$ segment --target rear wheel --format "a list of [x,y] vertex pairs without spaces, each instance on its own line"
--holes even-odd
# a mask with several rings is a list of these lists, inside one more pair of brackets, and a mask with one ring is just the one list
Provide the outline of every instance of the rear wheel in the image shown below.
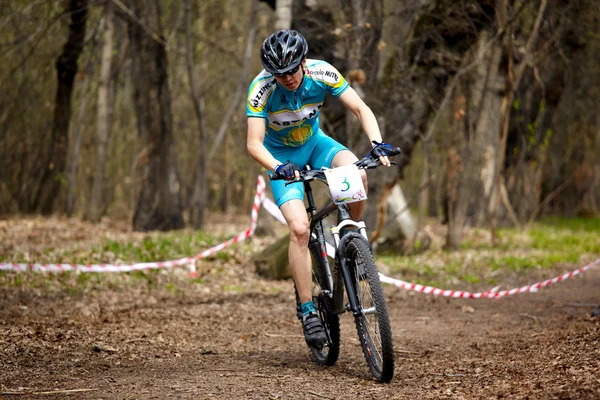
[[[318,314],[324,326],[327,338],[327,345],[317,348],[311,346],[311,350],[314,360],[319,364],[331,366],[336,363],[339,355],[340,345],[340,332],[339,315],[332,313],[332,308],[331,297],[320,288],[328,286],[325,284],[327,277],[326,266],[323,260],[318,244],[313,242],[309,246],[313,261],[313,278],[312,299]],[[298,316],[301,318],[301,311]]]
[[355,322],[362,349],[371,373],[379,382],[390,382],[394,372],[394,357],[391,327],[386,302],[376,266],[367,242],[359,238],[353,238],[348,243],[345,250],[345,255],[352,278],[353,286],[355,290],[357,303],[360,311],[355,317]]

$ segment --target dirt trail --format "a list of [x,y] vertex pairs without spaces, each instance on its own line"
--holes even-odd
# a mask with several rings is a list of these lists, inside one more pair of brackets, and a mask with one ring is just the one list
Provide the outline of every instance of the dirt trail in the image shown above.
[[[54,293],[32,289],[0,288],[0,386],[2,398],[137,399],[471,399],[600,399],[600,320],[589,317],[590,307],[581,307],[581,303],[596,303],[600,292],[600,271],[592,270],[583,275],[533,294],[523,294],[500,300],[453,300],[412,293],[386,285],[396,350],[397,370],[392,384],[378,384],[369,378],[350,315],[342,315],[342,351],[336,367],[320,367],[312,363],[293,312],[294,302],[291,283],[259,280],[249,275],[234,292],[222,292],[223,281],[211,280],[202,285],[187,283],[183,277],[175,290],[164,284],[150,291],[143,285],[90,290],[84,294]],[[64,390],[61,394],[23,394],[23,389],[32,392]]]
[[[199,267],[203,283],[192,282],[182,268],[146,279],[127,274],[109,274],[101,277],[71,276],[48,279],[36,275],[2,274],[0,278],[0,399],[443,399],[600,399],[600,317],[590,318],[590,312],[600,300],[600,267],[535,293],[521,294],[499,300],[456,300],[408,292],[390,285],[384,285],[394,336],[397,365],[394,381],[384,385],[374,382],[369,376],[350,314],[342,315],[342,350],[335,367],[320,367],[312,362],[295,315],[292,283],[262,280],[247,270],[234,254],[228,264],[205,262]],[[32,219],[23,221],[0,221],[0,254],[10,259],[10,254],[27,252],[33,261],[44,256],[46,249],[97,243],[103,237],[130,239],[136,236],[123,226],[92,225],[73,220]],[[582,265],[567,265],[508,278],[502,288],[516,287],[563,274]],[[228,220],[222,227],[238,232]]]

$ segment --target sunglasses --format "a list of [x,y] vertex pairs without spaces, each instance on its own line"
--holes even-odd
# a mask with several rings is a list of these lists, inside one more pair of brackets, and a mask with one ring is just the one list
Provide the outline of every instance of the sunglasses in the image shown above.
[[299,70],[300,66],[299,64],[298,66],[297,66],[291,70],[284,73],[273,73],[272,75],[275,77],[283,77],[288,75],[292,75],[296,73]]

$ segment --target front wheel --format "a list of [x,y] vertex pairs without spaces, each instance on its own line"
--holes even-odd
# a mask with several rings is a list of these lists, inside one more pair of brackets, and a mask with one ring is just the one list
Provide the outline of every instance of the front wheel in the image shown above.
[[348,243],[345,250],[345,255],[351,276],[359,311],[355,316],[355,322],[362,349],[371,373],[379,382],[390,382],[394,373],[394,357],[391,327],[386,302],[376,266],[367,242],[359,238],[353,238]]

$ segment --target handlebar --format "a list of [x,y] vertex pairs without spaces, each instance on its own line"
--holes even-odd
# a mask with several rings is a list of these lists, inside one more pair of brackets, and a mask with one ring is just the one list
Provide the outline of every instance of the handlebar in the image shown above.
[[[299,171],[300,175],[300,179],[293,179],[286,183],[286,186],[290,184],[298,182],[311,181],[316,179],[321,180],[326,180],[324,170],[320,169],[319,170],[303,169]],[[376,157],[373,156],[369,153],[368,155],[354,163],[359,169],[373,169],[382,165],[381,161]],[[269,174],[269,178],[271,181],[280,180],[285,180],[285,178],[277,174]],[[400,147],[395,147],[389,155],[391,157],[401,153]],[[396,165],[392,160],[391,164]]]

